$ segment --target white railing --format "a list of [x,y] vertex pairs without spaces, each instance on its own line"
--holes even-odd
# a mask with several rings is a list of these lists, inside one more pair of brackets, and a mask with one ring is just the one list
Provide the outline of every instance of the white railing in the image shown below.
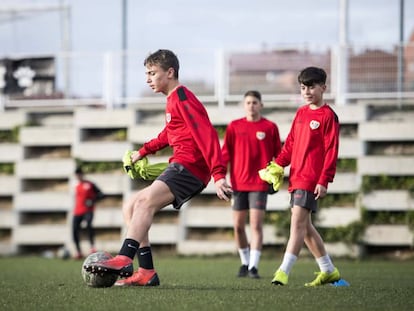
[[[342,104],[359,99],[374,99],[383,98],[399,100],[406,99],[414,99],[414,43],[403,46],[367,46],[329,47],[312,50],[302,46],[276,50],[210,51],[186,49],[176,51],[181,63],[180,76],[181,82],[189,86],[203,101],[223,106],[229,103],[239,101],[246,89],[257,89],[262,92],[266,101],[282,101],[296,104],[299,100],[296,76],[301,69],[311,65],[325,68],[328,74],[328,88],[326,99]],[[49,75],[49,79],[53,86],[53,93],[39,95],[39,89],[44,88],[45,79],[34,79],[33,85],[24,90],[23,95],[4,94],[0,96],[0,107],[47,106],[98,105],[111,108],[134,104],[153,103],[164,102],[163,97],[152,93],[146,84],[143,63],[146,53],[142,51],[129,51],[125,53],[119,52],[93,53],[62,53],[50,56],[53,60],[53,75]],[[21,61],[24,57],[16,55],[7,59]],[[346,70],[341,69],[345,63]],[[38,57],[34,55],[29,58]]]

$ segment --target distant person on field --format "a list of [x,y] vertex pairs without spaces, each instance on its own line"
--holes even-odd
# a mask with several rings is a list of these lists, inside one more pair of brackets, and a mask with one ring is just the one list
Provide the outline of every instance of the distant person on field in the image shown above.
[[90,253],[96,252],[95,243],[95,234],[92,222],[94,217],[95,203],[103,198],[103,194],[99,188],[92,182],[84,179],[84,173],[81,167],[78,167],[75,172],[77,183],[75,189],[75,206],[73,212],[72,233],[77,253],[74,258],[79,259],[83,258],[83,254],[80,245],[80,235],[82,222],[85,221],[90,245]]
[[[119,253],[112,259],[93,263],[83,268],[94,273],[116,273],[127,278],[116,281],[115,286],[156,286],[161,283],[154,268],[151,248],[148,233],[152,224],[154,215],[163,208],[171,204],[178,210],[183,204],[202,191],[213,177],[218,198],[229,201],[229,195],[232,191],[225,178],[226,172],[223,162],[218,136],[209,119],[206,109],[193,93],[179,82],[179,61],[176,55],[170,50],[158,50],[147,57],[144,62],[146,78],[146,82],[155,93],[161,93],[166,96],[165,119],[165,126],[157,137],[147,142],[135,153],[130,157],[133,163],[168,146],[173,149],[173,155],[169,160],[170,164],[167,168],[151,185],[136,193],[124,204],[123,209],[124,218],[127,225],[127,234]],[[133,259],[137,255],[139,267],[137,271],[133,273]]]
[[[280,135],[277,125],[262,116],[261,112],[263,105],[260,92],[252,90],[245,93],[243,103],[246,116],[240,119],[234,120],[227,127],[222,149],[223,159],[229,167],[231,184],[233,191],[232,201],[234,236],[241,262],[241,266],[238,273],[238,277],[246,277],[259,278],[258,269],[262,249],[263,237],[263,225],[267,202],[267,196],[270,188],[268,184],[260,179],[258,171],[264,167],[280,153],[281,147]],[[249,244],[246,232],[246,222],[249,217],[251,240]]]
[[309,67],[302,70],[298,77],[301,93],[305,104],[298,109],[281,152],[274,162],[281,167],[290,166],[289,186],[288,190],[291,194],[291,216],[290,233],[282,263],[275,273],[272,283],[276,285],[288,285],[288,276],[299,255],[301,249],[304,243],[315,258],[320,270],[314,280],[304,286],[317,286],[334,282],[340,279],[340,274],[338,270],[333,264],[325,249],[324,243],[320,235],[312,223],[311,214],[317,212],[317,202],[327,194],[328,183],[333,181],[336,171],[336,164],[338,156],[339,136],[339,124],[338,117],[332,109],[323,99],[323,95],[326,89],[326,72],[322,69],[314,67]]

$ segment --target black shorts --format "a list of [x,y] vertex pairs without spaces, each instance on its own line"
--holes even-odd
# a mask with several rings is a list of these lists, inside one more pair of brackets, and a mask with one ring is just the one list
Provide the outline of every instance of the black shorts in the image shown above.
[[312,213],[316,213],[317,209],[317,200],[315,200],[316,195],[312,192],[300,189],[297,189],[292,192],[291,193],[291,197],[290,204],[292,208],[295,205],[300,206],[311,211]]
[[267,197],[268,193],[266,192],[256,192],[234,191],[232,195],[232,209],[236,211],[246,210],[251,209],[255,209],[266,210],[267,201]]
[[173,194],[175,198],[172,204],[175,209],[180,209],[182,205],[193,197],[201,192],[206,186],[196,177],[186,169],[185,169],[183,165],[176,163],[170,163],[169,165],[160,176],[158,176],[156,180],[160,180],[167,184]]

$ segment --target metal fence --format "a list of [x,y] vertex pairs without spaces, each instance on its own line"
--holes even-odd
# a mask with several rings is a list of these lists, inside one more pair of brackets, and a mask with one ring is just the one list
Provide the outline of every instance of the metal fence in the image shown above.
[[[347,103],[359,98],[370,99],[384,98],[393,99],[414,98],[414,42],[401,46],[346,46],[322,47],[317,50],[302,46],[272,50],[212,51],[185,49],[176,51],[181,63],[180,76],[181,82],[187,85],[203,100],[221,105],[240,100],[246,89],[256,89],[262,92],[266,100],[298,101],[299,88],[297,84],[297,73],[306,66],[320,66],[328,72],[328,90],[325,97],[340,104]],[[14,56],[0,61],[0,75],[1,105],[4,109],[10,107],[41,105],[45,106],[64,105],[82,105],[97,104],[111,108],[124,105],[158,101],[163,101],[162,96],[153,93],[146,85],[143,63],[146,53],[142,51],[126,51],[128,52],[86,53],[64,53],[53,55]],[[32,77],[24,76],[15,74],[22,66],[33,70]],[[37,60],[46,58],[54,60],[46,66],[35,65]],[[14,84],[14,89],[7,85]]]

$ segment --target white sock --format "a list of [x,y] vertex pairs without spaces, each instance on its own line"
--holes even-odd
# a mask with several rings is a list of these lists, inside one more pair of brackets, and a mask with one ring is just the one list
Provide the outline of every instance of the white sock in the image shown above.
[[248,266],[249,264],[249,249],[248,247],[246,248],[238,249],[238,250],[242,265],[244,265]]
[[279,269],[283,271],[287,274],[289,274],[293,266],[297,259],[297,258],[298,257],[293,254],[289,253],[285,253],[283,259],[282,263],[279,268]]
[[249,268],[249,270],[253,268],[254,266],[257,270],[259,262],[261,254],[261,251],[257,250],[250,250],[250,258],[248,270]]
[[321,272],[325,272],[329,273],[333,272],[335,268],[328,254],[326,255],[316,259],[317,262],[319,266]]

